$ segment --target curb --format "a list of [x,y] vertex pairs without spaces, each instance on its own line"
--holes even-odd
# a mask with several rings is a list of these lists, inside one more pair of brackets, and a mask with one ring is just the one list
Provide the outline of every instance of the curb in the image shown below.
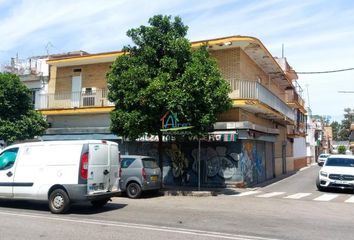
[[217,195],[215,191],[200,191],[182,190],[162,190],[164,196],[188,196],[199,197],[203,197],[216,196]]

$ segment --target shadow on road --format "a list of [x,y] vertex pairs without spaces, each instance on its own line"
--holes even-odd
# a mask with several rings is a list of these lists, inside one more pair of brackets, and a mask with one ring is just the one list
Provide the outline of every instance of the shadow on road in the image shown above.
[[[140,198],[143,199],[155,198],[162,197],[164,196],[164,192],[162,191],[157,191],[153,190],[155,191],[145,191],[141,194]],[[128,198],[127,194],[123,192],[123,193],[118,194],[117,197],[119,197]]]
[[[67,214],[79,214],[86,215],[95,214],[112,211],[121,209],[127,206],[127,204],[121,204],[109,202],[104,207],[100,208],[95,208],[89,203],[87,203],[73,204]],[[33,201],[19,200],[0,200],[0,207],[4,208],[15,209],[21,209],[37,211],[45,212],[49,212],[48,203],[44,202]]]
[[346,189],[330,188],[326,189],[328,188],[321,190],[323,191],[319,191],[317,192],[332,193],[347,194],[354,194],[354,190],[352,189]]

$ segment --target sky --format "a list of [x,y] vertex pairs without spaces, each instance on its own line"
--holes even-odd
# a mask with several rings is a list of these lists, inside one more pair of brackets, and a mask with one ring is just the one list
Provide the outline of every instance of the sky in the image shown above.
[[[80,50],[95,53],[121,50],[124,46],[132,43],[126,35],[127,30],[142,25],[146,25],[149,18],[157,14],[180,16],[185,24],[189,26],[188,39],[195,41],[235,35],[254,36],[263,43],[273,56],[282,57],[282,44],[284,44],[284,54],[291,66],[298,72],[318,72],[354,68],[354,0],[299,0],[295,1],[279,0],[177,0],[173,1],[163,0],[61,0],[0,0],[0,64],[9,63],[11,58],[17,55],[21,58]],[[343,118],[344,108],[354,108],[354,93],[339,93],[339,91],[354,91],[354,70],[328,74],[299,74],[298,82],[303,90],[302,97],[311,108],[313,114],[331,116],[331,120],[339,121]]]

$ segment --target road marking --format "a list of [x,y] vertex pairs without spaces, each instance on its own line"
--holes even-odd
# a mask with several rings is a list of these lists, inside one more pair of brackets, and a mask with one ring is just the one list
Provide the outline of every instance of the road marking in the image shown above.
[[252,195],[257,194],[262,192],[260,191],[246,191],[248,192],[243,192],[238,194],[230,195],[232,196],[239,197]]
[[283,198],[292,199],[298,199],[311,195],[311,193],[298,193],[291,195],[290,195]]
[[354,196],[351,197],[344,202],[350,203],[354,203]]
[[336,194],[324,194],[312,200],[319,201],[329,201],[334,199],[338,197],[338,195]]
[[0,211],[0,215],[14,216],[19,217],[23,217],[48,220],[66,222],[85,224],[97,225],[113,227],[137,229],[154,231],[175,233],[182,234],[193,235],[205,237],[217,238],[221,239],[244,240],[281,240],[274,238],[262,237],[247,235],[235,234],[231,234],[219,232],[205,231],[201,230],[180,228],[159,226],[157,225],[150,225],[129,223],[121,222],[107,221],[77,218],[54,217],[50,217],[40,214],[26,214],[14,213],[3,211],[5,212]]
[[280,195],[285,194],[285,192],[270,192],[272,193],[268,193],[256,196],[257,197],[264,198],[268,198]]

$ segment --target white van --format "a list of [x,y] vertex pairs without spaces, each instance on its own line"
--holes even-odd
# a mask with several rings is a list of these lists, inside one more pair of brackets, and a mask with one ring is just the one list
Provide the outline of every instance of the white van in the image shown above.
[[59,141],[27,143],[12,145],[0,151],[0,198],[13,199],[44,200],[49,202],[49,208],[52,213],[65,213],[70,207],[71,203],[79,201],[90,201],[96,207],[100,207],[104,205],[114,196],[119,192],[119,177],[120,155],[117,143],[107,141],[89,140],[83,141]]

